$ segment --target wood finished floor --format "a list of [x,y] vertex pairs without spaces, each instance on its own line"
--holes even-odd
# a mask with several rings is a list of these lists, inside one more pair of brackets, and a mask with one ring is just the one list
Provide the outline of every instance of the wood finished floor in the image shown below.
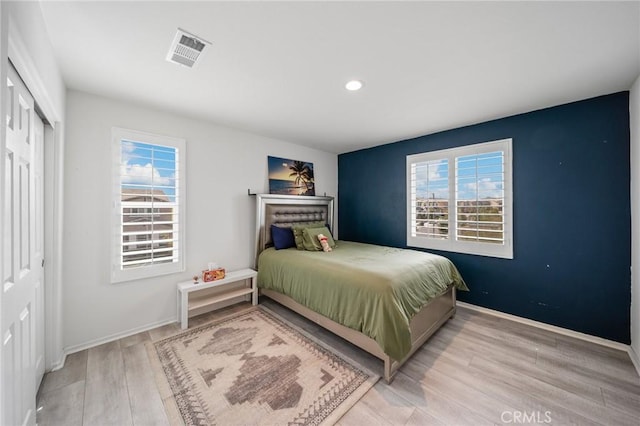
[[[480,425],[515,424],[640,425],[640,379],[626,353],[465,309],[460,307],[456,316],[442,327],[402,368],[390,386],[381,380],[339,421],[338,425]],[[171,324],[70,355],[63,369],[46,374],[38,394],[38,425],[139,426],[168,424],[143,343],[180,332],[178,324]],[[261,298],[261,303],[335,348],[376,372],[382,373],[382,362],[272,301]],[[220,311],[199,316],[190,321],[191,328],[251,305],[241,304]]]

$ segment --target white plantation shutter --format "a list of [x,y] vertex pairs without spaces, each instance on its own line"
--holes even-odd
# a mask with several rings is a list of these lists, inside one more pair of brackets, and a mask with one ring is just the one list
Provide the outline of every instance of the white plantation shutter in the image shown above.
[[113,226],[114,234],[112,276],[112,283],[184,271],[184,170],[185,140],[172,138],[123,129],[113,128],[114,165],[114,205]]
[[513,259],[512,210],[511,138],[497,141],[407,156],[407,245],[417,247]]
[[410,230],[413,237],[440,239],[449,239],[449,187],[448,183],[449,163],[447,159],[433,159],[435,160],[417,161],[410,164],[410,186],[411,190],[410,205],[411,224]]
[[497,151],[483,154],[474,154],[456,158],[456,239],[463,241],[472,241],[496,244],[504,244],[505,237],[504,232],[504,151]]

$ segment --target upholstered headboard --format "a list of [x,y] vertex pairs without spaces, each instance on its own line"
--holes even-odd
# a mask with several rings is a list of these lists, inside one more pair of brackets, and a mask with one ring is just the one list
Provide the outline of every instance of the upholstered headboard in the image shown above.
[[255,263],[257,268],[258,257],[261,252],[272,245],[270,228],[273,224],[285,227],[305,223],[323,221],[333,230],[333,210],[334,198],[323,196],[299,196],[260,194],[256,196],[256,239],[257,247]]

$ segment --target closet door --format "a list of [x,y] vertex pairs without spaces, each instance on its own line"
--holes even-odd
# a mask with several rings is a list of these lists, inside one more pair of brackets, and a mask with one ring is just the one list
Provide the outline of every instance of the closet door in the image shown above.
[[38,385],[36,362],[43,362],[43,346],[35,336],[43,336],[43,303],[42,214],[43,210],[42,187],[42,137],[36,138],[35,125],[38,118],[34,110],[34,100],[15,70],[10,66],[6,87],[7,115],[6,119],[7,145],[4,155],[5,168],[4,203],[2,218],[4,222],[3,245],[2,309],[1,328],[3,359],[1,374],[3,393],[0,424],[13,425],[35,425],[35,397]]

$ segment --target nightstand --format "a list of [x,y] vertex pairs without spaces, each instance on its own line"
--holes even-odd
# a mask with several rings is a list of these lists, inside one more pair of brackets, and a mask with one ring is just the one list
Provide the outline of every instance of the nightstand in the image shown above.
[[177,306],[178,318],[182,329],[186,329],[188,326],[189,313],[206,308],[217,303],[230,300],[245,295],[252,294],[252,304],[257,306],[258,300],[258,292],[256,279],[257,275],[256,271],[252,269],[244,269],[240,270],[227,272],[225,278],[209,282],[200,282],[196,284],[192,281],[182,282],[177,285]]

